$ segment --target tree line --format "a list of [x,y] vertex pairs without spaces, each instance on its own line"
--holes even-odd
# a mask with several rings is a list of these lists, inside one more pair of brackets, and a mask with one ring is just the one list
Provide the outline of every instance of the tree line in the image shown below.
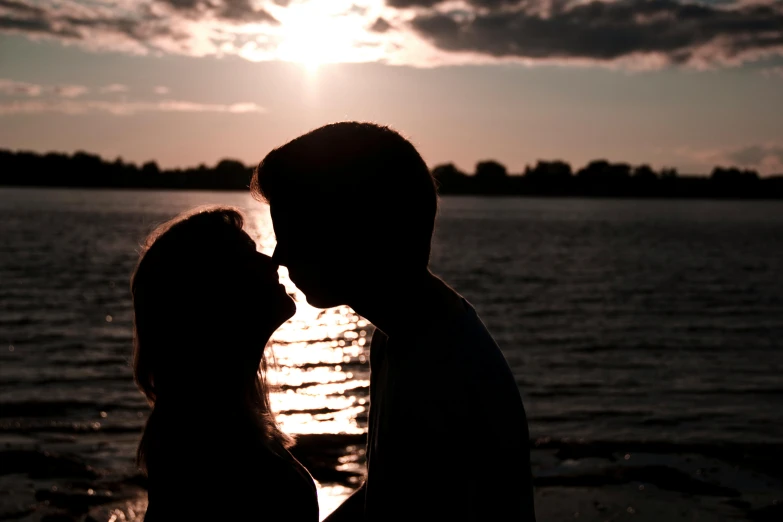
[[[480,161],[472,173],[461,172],[454,164],[439,164],[431,170],[442,194],[548,196],[651,197],[783,198],[783,175],[760,177],[756,171],[731,167],[715,167],[709,176],[683,176],[670,167],[657,171],[646,165],[633,166],[627,163],[613,163],[606,160],[594,160],[575,172],[566,161],[539,161],[519,174],[510,174],[504,165],[496,161]],[[203,164],[195,168],[177,169],[160,169],[154,160],[140,165],[117,159],[109,162],[96,155],[80,151],[71,155],[56,153],[15,152],[0,149],[0,186],[163,189],[247,190],[253,169],[236,160],[224,159],[211,168]]]

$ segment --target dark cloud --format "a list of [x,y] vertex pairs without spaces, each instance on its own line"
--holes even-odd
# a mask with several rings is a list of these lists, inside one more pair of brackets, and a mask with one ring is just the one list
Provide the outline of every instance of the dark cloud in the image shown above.
[[740,165],[758,166],[770,160],[783,164],[783,146],[762,146],[756,145],[740,149],[729,154],[728,157],[731,161]]
[[121,17],[115,18],[108,17],[80,18],[73,16],[68,16],[57,19],[57,27],[67,28],[83,39],[95,34],[108,35],[118,35],[142,45],[145,45],[155,38],[162,37],[177,40],[185,40],[187,35],[180,32],[167,22],[165,18],[147,13],[137,18],[125,18]]
[[701,4],[682,4],[672,0],[625,0],[612,3],[599,1],[555,9],[548,17],[533,13],[527,8],[482,12],[469,17],[437,13],[422,14],[412,20],[413,29],[444,51],[470,51],[497,57],[511,57],[537,59],[562,59],[575,58],[608,61],[635,54],[660,53],[674,63],[687,63],[700,54],[711,60],[726,60],[751,52],[783,48],[783,1],[730,8],[723,8]]
[[[431,8],[439,4],[442,4],[449,0],[386,0],[386,5],[396,8],[410,8],[414,7],[425,8]],[[513,6],[525,3],[529,0],[467,0],[467,3],[475,7],[492,8],[496,8],[506,6]]]
[[0,31],[6,31],[54,37],[67,40],[83,40],[87,32],[96,33],[122,35],[141,42],[154,35],[171,34],[171,31],[161,18],[151,14],[148,10],[141,10],[138,16],[133,18],[123,17],[96,16],[88,12],[48,9],[12,0],[0,0],[0,8],[5,8],[6,12],[0,13]]
[[158,3],[170,5],[172,7],[176,9],[185,10],[194,10],[200,6],[206,4],[201,0],[158,0]]
[[223,0],[223,8],[219,11],[219,15],[226,19],[241,22],[252,22],[278,24],[279,23],[273,16],[263,9],[259,10],[254,10],[249,0]]
[[158,3],[167,5],[177,10],[185,13],[194,18],[199,18],[202,14],[211,12],[217,16],[226,20],[240,22],[259,22],[277,24],[278,22],[273,16],[263,9],[257,10],[252,6],[250,0],[224,0],[218,3],[205,0],[156,0]]
[[422,7],[429,8],[441,3],[446,0],[386,0],[386,4],[391,7],[396,8]]
[[379,33],[383,33],[387,31],[392,28],[391,24],[383,18],[379,17],[372,25],[369,29],[373,32]]
[[55,27],[45,16],[41,15],[33,17],[22,18],[10,17],[0,14],[0,31],[15,32],[37,35],[54,36],[63,39],[80,39],[79,33],[68,27]]
[[[629,65],[660,66],[665,64],[714,65],[736,64],[764,56],[783,55],[783,0],[702,0],[703,4],[687,0],[467,0],[456,10],[445,0],[385,0],[393,8],[416,8],[411,21],[390,23],[395,17],[376,18],[362,6],[350,6],[350,21],[361,26],[373,42],[385,41],[388,60],[406,46],[402,38],[424,38],[441,51],[426,62],[435,63],[447,54],[465,52],[464,61],[493,57],[523,59],[533,61],[553,60],[564,62],[575,60],[605,63],[625,59]],[[87,47],[145,53],[150,50],[198,55],[238,52],[245,42],[256,43],[257,34],[249,34],[239,26],[244,23],[280,24],[268,11],[256,8],[257,0],[151,0],[155,3],[137,3],[133,13],[121,8],[94,7],[92,2],[85,4],[0,0],[0,32],[12,32],[78,42]],[[404,54],[401,62],[416,63],[420,55]],[[274,57],[274,42],[262,50]],[[413,31],[394,32],[405,22]],[[462,61],[463,55],[443,59],[451,63]],[[289,0],[274,0],[279,6],[289,5]],[[387,39],[383,34],[395,34]]]
[[40,7],[13,0],[0,0],[0,7],[12,11],[19,13],[26,14],[41,14],[45,11]]
[[124,14],[110,15],[104,10],[72,9],[55,6],[41,7],[27,3],[23,0],[0,0],[0,31],[20,33],[35,36],[46,36],[60,40],[75,40],[89,46],[98,46],[115,49],[130,49],[142,51],[154,47],[193,54],[208,52],[217,44],[202,37],[201,42],[184,25],[176,23],[183,18],[195,20],[205,17],[222,19],[227,24],[254,22],[277,24],[277,20],[265,11],[253,9],[249,0],[222,0],[220,4],[208,3],[203,0],[156,0],[160,4],[165,4],[182,17],[178,18],[157,12],[147,4],[140,5],[133,17]]

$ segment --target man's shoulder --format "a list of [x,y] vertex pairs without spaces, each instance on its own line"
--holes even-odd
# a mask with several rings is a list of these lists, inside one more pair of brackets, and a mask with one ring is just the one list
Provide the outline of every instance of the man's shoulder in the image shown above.
[[384,332],[377,328],[376,327],[371,336],[369,349],[370,351],[370,364],[371,370],[374,366],[376,367],[385,357],[386,348],[388,341],[388,337]]
[[468,346],[479,344],[488,344],[496,346],[496,342],[485,324],[481,319],[475,309],[466,299],[462,298],[462,308],[458,311],[450,315],[447,321],[444,321],[436,333],[437,336],[450,343]]
[[375,345],[381,345],[381,344],[385,345],[389,337],[381,330],[376,327],[373,331],[371,335],[371,347]]
[[471,304],[466,299],[464,302],[465,310],[459,317],[455,317],[449,326],[437,339],[433,339],[431,343],[440,344],[443,357],[441,361],[443,365],[452,365],[470,374],[475,378],[480,380],[490,375],[492,381],[500,385],[502,381],[513,380],[510,368],[506,359],[498,344],[488,328]]

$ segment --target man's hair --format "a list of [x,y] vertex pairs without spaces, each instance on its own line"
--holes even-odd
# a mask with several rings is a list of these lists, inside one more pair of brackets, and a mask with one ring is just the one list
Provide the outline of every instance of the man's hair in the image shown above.
[[359,122],[340,122],[324,126],[305,134],[270,152],[255,169],[251,182],[251,193],[255,198],[281,207],[291,205],[306,212],[310,208],[322,218],[324,208],[349,209],[356,218],[353,225],[362,233],[373,235],[396,250],[395,257],[409,260],[418,265],[429,262],[430,247],[438,205],[436,185],[430,170],[414,146],[400,134],[386,126]]

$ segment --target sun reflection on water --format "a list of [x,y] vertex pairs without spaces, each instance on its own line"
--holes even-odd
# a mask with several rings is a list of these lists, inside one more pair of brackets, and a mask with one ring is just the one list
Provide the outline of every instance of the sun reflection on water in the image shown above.
[[[323,310],[312,307],[291,281],[284,266],[279,271],[280,281],[296,302],[297,313],[274,334],[269,346],[274,361],[268,380],[278,388],[269,397],[283,431],[293,434],[356,434],[365,432],[369,379],[368,355],[365,343],[372,327],[347,306]],[[258,244],[260,251],[271,255],[276,243],[268,212],[252,211],[248,213],[248,231]]]
[[[282,266],[279,270],[280,281],[295,301],[297,308],[296,314],[274,334],[267,351],[273,356],[273,364],[268,376],[277,389],[270,396],[272,407],[277,414],[277,420],[285,432],[296,435],[315,434],[360,434],[366,432],[369,382],[369,353],[366,346],[373,327],[346,306],[323,310],[312,307],[288,277],[287,269]],[[247,222],[246,229],[259,246],[258,250],[270,256],[274,250],[275,240],[269,210],[246,209]],[[342,485],[327,483],[317,483],[321,520],[327,516],[352,493],[353,489]],[[361,472],[362,465],[358,461],[360,448],[347,448],[348,454],[341,458],[335,470]]]

